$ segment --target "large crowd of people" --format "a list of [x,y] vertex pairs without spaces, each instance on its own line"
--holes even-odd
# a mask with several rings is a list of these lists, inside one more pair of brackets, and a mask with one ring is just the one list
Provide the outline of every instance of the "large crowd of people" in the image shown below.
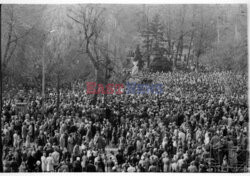
[[[86,95],[85,83],[76,82],[73,89],[61,89],[59,110],[57,110],[57,96],[55,90],[48,90],[46,99],[43,103],[41,95],[31,90],[27,91],[19,91],[14,96],[10,96],[8,91],[5,92],[2,123],[3,156],[4,172],[246,172],[248,167],[248,131],[247,76],[239,75],[229,72],[195,73],[171,72],[167,73],[147,73],[148,77],[152,78],[153,83],[162,83],[164,89],[163,94],[147,94],[139,95],[135,94],[107,95],[99,95],[95,105],[90,104],[92,95]],[[19,107],[20,102],[27,103],[24,109]]]

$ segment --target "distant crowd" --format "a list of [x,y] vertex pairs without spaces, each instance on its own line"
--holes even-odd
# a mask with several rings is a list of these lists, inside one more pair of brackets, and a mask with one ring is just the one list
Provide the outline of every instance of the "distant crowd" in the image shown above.
[[2,125],[3,155],[4,172],[247,172],[249,157],[248,144],[248,129],[247,75],[237,75],[231,72],[192,72],[188,73],[180,72],[170,72],[168,73],[148,73],[143,76],[152,79],[152,83],[163,84],[163,94],[148,94],[138,95],[134,94],[108,95],[98,95],[97,102],[94,106],[90,104],[93,95],[87,95],[84,89],[85,83],[78,82],[73,85],[74,89],[61,89],[59,111],[57,111],[57,99],[56,90],[48,90],[46,99],[43,103],[41,95],[32,90],[26,91],[19,90],[14,95],[10,95],[9,91],[5,91],[4,98]]

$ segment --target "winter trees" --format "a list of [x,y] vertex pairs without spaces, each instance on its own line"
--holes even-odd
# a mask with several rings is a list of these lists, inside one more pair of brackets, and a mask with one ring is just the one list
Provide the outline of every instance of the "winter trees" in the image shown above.
[[140,50],[140,46],[138,44],[135,51],[135,54],[134,61],[138,62],[138,67],[140,71],[143,67],[144,63],[142,59],[142,55]]
[[[26,37],[32,32],[35,23],[31,21],[28,22],[23,20],[20,16],[22,11],[22,10],[26,8],[22,6],[10,5],[6,5],[2,6],[2,14],[3,12],[2,19],[2,46],[1,46],[3,51],[2,54],[2,65],[3,71],[4,81],[8,81],[14,73],[14,69],[12,65],[14,61],[12,60],[14,59],[18,49],[21,45],[21,41],[22,43]],[[5,79],[7,78],[8,80]]]
[[[182,65],[188,67],[192,65],[205,65],[212,69],[219,69],[241,71],[246,71],[247,66],[247,10],[246,5],[151,5],[88,5],[3,5],[2,16],[2,60],[6,81],[17,84],[21,83],[36,87],[40,90],[42,77],[42,58],[46,56],[46,80],[47,86],[55,86],[56,69],[60,66],[63,71],[61,82],[63,84],[69,83],[80,78],[84,80],[85,74],[96,78],[96,71],[97,69],[100,80],[105,80],[105,68],[107,57],[112,67],[111,72],[113,74],[110,79],[118,81],[121,74],[120,70],[124,67],[129,50],[135,51],[137,45],[140,45],[140,51],[146,67],[154,58],[158,57],[158,66],[175,65]],[[44,34],[52,30],[56,30],[47,36],[44,42]],[[56,61],[58,57],[58,53],[63,62]],[[41,49],[45,45],[44,54]],[[168,61],[172,63],[162,63]]]
[[156,14],[152,17],[154,18],[150,21],[149,22],[148,17],[143,17],[146,18],[146,25],[144,25],[144,28],[141,32],[142,39],[144,52],[143,54],[147,59],[147,67],[151,67],[152,65],[152,63],[150,61],[150,57],[152,56],[160,62],[162,61],[161,58],[163,58],[164,55],[166,51],[165,44],[166,41],[164,37],[163,25],[159,14]]
[[[80,26],[77,29],[79,30],[80,40],[79,39],[81,53],[82,52],[87,54],[96,71],[96,80],[97,84],[101,83],[105,83],[105,74],[103,58],[108,59],[105,54],[107,54],[105,50],[107,50],[104,45],[102,33],[104,26],[104,14],[105,8],[101,7],[102,6],[86,5],[79,5],[79,6],[73,9],[71,9],[69,14],[67,16]],[[95,104],[97,99],[97,94],[95,94],[92,103]]]
[[[158,7],[147,5],[145,21],[149,21],[148,24],[151,24],[156,14],[161,14],[160,19],[160,24],[163,26],[164,52],[172,62],[174,67],[177,65],[184,65],[188,66],[193,65],[197,67],[204,64],[212,69],[221,69],[242,70],[238,68],[243,67],[243,62],[246,63],[246,55],[238,53],[240,47],[243,54],[247,52],[246,47],[246,43],[241,35],[246,35],[246,5],[169,5]],[[142,34],[142,38],[143,54],[147,52],[144,51],[150,51],[150,54],[157,51],[152,46],[152,37],[150,33],[150,28],[145,25],[141,25],[140,30]],[[154,26],[157,28],[158,25],[155,22]]]

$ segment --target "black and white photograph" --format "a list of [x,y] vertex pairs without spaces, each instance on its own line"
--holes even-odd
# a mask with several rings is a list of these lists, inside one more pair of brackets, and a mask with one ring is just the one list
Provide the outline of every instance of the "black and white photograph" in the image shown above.
[[0,94],[0,158],[0,172],[22,173],[27,172],[95,172],[100,173],[107,172],[194,173],[245,173],[250,171],[249,148],[248,73],[248,4],[186,4],[152,4],[148,3],[128,4],[118,2],[113,4],[97,3],[59,4],[0,4],[1,35]]

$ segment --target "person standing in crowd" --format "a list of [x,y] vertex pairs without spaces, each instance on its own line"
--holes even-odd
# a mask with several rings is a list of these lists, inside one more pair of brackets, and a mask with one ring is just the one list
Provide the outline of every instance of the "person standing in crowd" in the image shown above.
[[[158,95],[151,94],[135,95],[126,94],[118,95],[107,95],[105,105],[102,95],[98,96],[96,105],[89,104],[92,98],[82,91],[82,87],[76,83],[74,92],[69,88],[61,89],[59,109],[59,115],[56,106],[56,92],[52,93],[48,99],[44,100],[44,112],[42,108],[41,95],[32,95],[34,100],[29,99],[30,93],[24,94],[24,98],[27,102],[27,112],[22,113],[15,108],[17,99],[9,102],[6,97],[3,104],[3,158],[5,172],[118,172],[240,172],[248,165],[247,158],[250,152],[246,150],[249,143],[247,136],[249,130],[247,125],[249,121],[248,114],[246,76],[239,79],[231,72],[193,73],[175,72],[171,73],[148,73],[149,76],[155,76],[153,83],[161,83],[163,87],[163,93]],[[229,83],[239,88],[234,90],[231,96],[226,95],[224,89]],[[228,80],[226,84],[224,80]]]

